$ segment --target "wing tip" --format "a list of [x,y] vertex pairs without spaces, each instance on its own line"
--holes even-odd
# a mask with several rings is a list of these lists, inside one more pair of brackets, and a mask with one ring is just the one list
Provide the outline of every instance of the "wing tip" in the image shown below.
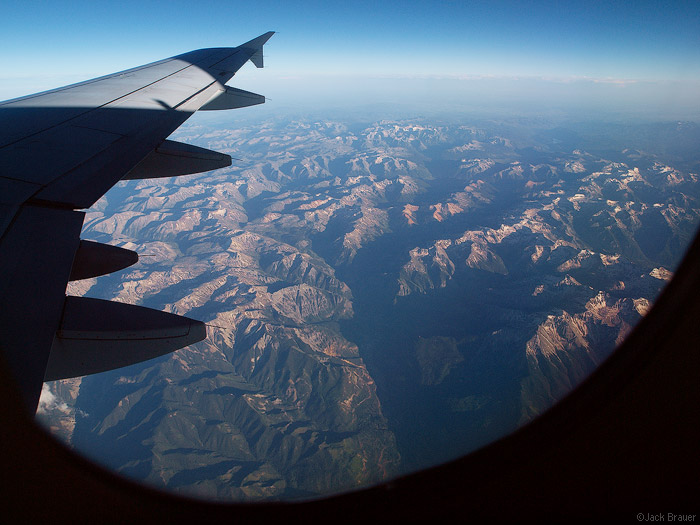
[[269,31],[243,44],[239,47],[253,48],[257,49],[261,49],[264,44],[275,34],[275,31]]

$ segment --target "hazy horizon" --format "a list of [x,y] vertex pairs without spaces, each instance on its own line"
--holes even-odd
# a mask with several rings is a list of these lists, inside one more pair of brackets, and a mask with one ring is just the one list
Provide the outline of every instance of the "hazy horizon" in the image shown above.
[[679,2],[661,9],[655,2],[558,5],[544,1],[523,5],[511,1],[485,4],[399,2],[375,3],[355,1],[331,7],[319,2],[284,3],[264,0],[253,11],[243,2],[212,2],[198,11],[185,2],[126,3],[116,12],[107,5],[58,2],[39,7],[26,3],[8,6],[0,23],[0,100],[16,98],[127,69],[199,48],[237,45],[270,29],[277,32],[265,48],[265,70],[246,65],[229,84],[267,96],[265,111],[290,110],[376,105],[413,106],[417,112],[437,109],[590,112],[619,112],[663,118],[697,120],[700,113],[700,5]]

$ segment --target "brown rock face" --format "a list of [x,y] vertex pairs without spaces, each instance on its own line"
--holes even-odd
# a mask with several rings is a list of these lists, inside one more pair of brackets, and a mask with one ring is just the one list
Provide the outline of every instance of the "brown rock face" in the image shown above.
[[522,409],[522,422],[533,418],[568,393],[605,359],[624,338],[646,310],[639,311],[640,300],[626,299],[613,300],[609,295],[600,292],[586,303],[585,311],[572,315],[563,310],[559,315],[551,315],[537,329],[536,333],[526,344],[528,375],[521,383]]

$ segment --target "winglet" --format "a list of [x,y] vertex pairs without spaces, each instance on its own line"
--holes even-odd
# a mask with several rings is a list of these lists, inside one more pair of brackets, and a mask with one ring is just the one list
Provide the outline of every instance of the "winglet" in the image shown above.
[[254,53],[251,55],[250,60],[257,68],[263,68],[263,53],[262,55],[263,46],[272,36],[276,32],[272,31],[266,33],[239,46],[240,48],[244,48],[254,50]]

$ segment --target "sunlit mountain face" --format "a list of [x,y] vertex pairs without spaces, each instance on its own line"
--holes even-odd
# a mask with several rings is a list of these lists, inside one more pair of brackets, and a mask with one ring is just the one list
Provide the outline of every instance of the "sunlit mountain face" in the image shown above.
[[123,301],[188,315],[210,324],[206,341],[155,360],[103,374],[45,384],[37,419],[74,449],[130,478],[178,493],[228,501],[286,500],[317,497],[360,488],[460,457],[532,420],[573,389],[611,354],[649,309],[681,259],[700,219],[700,126],[691,121],[650,118],[497,112],[412,112],[404,108],[392,117],[388,110],[330,111],[322,118],[298,111],[213,122],[193,120],[174,135],[175,139],[231,154],[239,160],[232,167],[199,176],[120,183],[88,212],[82,237],[124,246],[142,254],[140,263],[118,274],[71,283],[68,293]]

